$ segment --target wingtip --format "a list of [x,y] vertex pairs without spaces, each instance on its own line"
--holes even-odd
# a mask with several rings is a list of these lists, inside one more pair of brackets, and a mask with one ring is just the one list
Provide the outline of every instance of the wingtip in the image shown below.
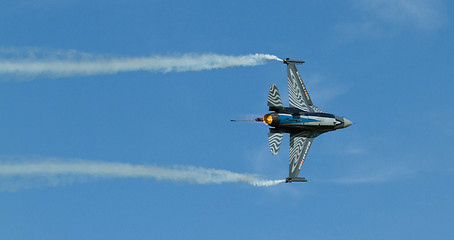
[[305,61],[301,60],[291,60],[288,58],[287,58],[283,60],[283,63],[286,64],[295,64],[299,65],[305,63]]

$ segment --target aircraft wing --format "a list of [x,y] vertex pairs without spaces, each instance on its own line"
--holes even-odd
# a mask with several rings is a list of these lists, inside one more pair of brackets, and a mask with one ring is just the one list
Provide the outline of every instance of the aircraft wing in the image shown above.
[[311,145],[314,138],[320,134],[313,132],[302,132],[298,133],[290,133],[290,143],[289,166],[289,179],[295,179],[297,178],[306,157]]
[[289,96],[289,103],[290,107],[294,107],[307,112],[324,112],[312,104],[312,101],[305,86],[297,69],[295,64],[288,62],[287,65],[288,80]]

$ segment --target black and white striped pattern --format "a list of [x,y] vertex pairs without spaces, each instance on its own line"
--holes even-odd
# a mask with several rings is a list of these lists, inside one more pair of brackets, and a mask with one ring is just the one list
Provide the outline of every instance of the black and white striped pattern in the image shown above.
[[295,65],[293,64],[289,64],[287,65],[288,73],[288,78],[289,100],[289,104],[291,107],[295,107],[308,112],[312,112],[310,108],[309,107],[312,103],[310,100],[309,95],[304,93],[308,93],[300,77]]
[[311,112],[324,112],[312,104],[312,101],[297,69],[294,64],[287,64],[288,76],[289,100],[289,104],[291,107],[295,107],[304,111]]
[[282,133],[268,133],[268,137],[270,149],[271,153],[276,155],[277,154],[278,154],[283,137],[284,134]]
[[279,107],[283,107],[283,103],[282,103],[278,89],[276,85],[274,84],[273,84],[270,86],[268,98],[268,102],[267,106]]
[[312,137],[308,137],[307,133],[301,132],[303,133],[290,134],[290,142],[289,165],[289,178],[293,178],[297,177],[303,164],[308,152],[312,142],[314,138]]
[[325,113],[325,112],[321,110],[317,107],[313,105],[309,107],[315,112],[321,113]]

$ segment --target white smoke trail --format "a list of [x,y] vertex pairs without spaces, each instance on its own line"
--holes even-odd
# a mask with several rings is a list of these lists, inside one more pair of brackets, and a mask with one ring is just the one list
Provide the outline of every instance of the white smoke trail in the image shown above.
[[238,56],[234,56],[214,54],[185,54],[177,56],[124,57],[120,57],[96,55],[74,51],[47,51],[36,49],[29,49],[25,51],[6,49],[0,49],[0,75],[26,78],[45,77],[65,77],[86,75],[113,74],[121,72],[139,71],[162,72],[173,72],[196,71],[224,68],[239,66],[252,66],[261,65],[273,60],[282,61],[277,56],[266,54],[253,54]]
[[59,185],[63,184],[69,181],[80,180],[87,178],[152,178],[158,180],[168,180],[178,182],[187,182],[201,184],[207,184],[212,183],[216,184],[225,183],[241,182],[250,184],[254,186],[273,186],[285,181],[283,180],[267,180],[262,178],[255,174],[244,174],[223,170],[211,169],[189,166],[162,167],[146,165],[136,165],[124,163],[101,162],[97,162],[82,160],[68,160],[50,159],[42,161],[25,162],[15,163],[0,163],[0,178],[3,186],[1,188],[10,190],[20,188],[28,188],[31,182],[25,180],[39,180],[44,181],[44,184]]

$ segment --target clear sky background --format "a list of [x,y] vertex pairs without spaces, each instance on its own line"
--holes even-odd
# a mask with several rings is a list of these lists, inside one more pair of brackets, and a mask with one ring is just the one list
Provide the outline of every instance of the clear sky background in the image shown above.
[[[290,1],[54,1],[2,0],[0,4],[0,46],[4,51],[34,48],[52,52],[63,50],[128,57],[211,53],[233,55],[265,53],[307,61],[299,69],[315,105],[327,112],[346,117],[356,123],[351,127],[322,135],[314,141],[300,175],[309,179],[307,183],[280,184],[272,187],[255,187],[244,183],[200,184],[149,179],[66,179],[67,183],[56,186],[41,184],[0,193],[0,239],[454,239],[454,200],[453,100],[454,48],[453,3],[449,1],[408,0]],[[269,85],[277,83],[284,101],[288,104],[286,66],[276,61],[253,67],[238,67],[198,72],[156,73],[141,71],[105,75],[53,78],[13,79],[0,76],[0,150],[1,162],[49,158],[70,159],[163,166],[186,165],[227,170],[240,173],[256,173],[270,179],[284,179],[288,174],[288,135],[284,138],[279,155],[273,156],[269,151],[266,125],[251,123],[230,123],[230,119],[249,118],[267,113],[266,103]]]

